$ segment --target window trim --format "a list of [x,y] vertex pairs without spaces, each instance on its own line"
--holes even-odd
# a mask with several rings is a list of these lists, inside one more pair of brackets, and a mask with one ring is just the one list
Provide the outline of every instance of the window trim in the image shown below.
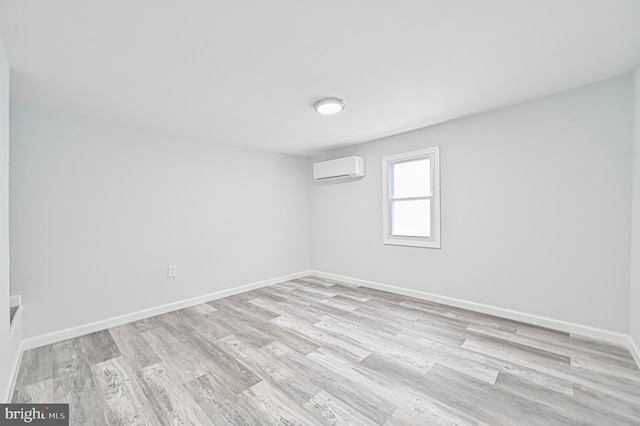
[[[382,163],[383,193],[382,199],[383,221],[383,244],[388,245],[395,245],[428,248],[441,248],[440,227],[440,177],[439,154],[439,146],[435,147],[382,157]],[[391,211],[392,205],[391,201],[389,179],[391,176],[389,172],[392,164],[415,160],[427,157],[431,158],[431,180],[433,195],[429,197],[432,201],[431,206],[431,237],[396,236],[391,234],[392,230],[391,222],[392,216]]]

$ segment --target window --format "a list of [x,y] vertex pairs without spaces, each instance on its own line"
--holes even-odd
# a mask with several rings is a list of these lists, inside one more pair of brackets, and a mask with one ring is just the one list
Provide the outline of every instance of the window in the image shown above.
[[440,248],[440,205],[439,170],[439,147],[384,157],[383,160],[383,244]]

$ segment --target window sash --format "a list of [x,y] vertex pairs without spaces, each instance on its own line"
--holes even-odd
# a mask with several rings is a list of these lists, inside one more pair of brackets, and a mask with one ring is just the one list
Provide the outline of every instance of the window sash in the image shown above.
[[426,160],[429,162],[429,176],[428,195],[425,196],[433,196],[434,192],[433,183],[434,179],[433,172],[433,155],[427,155],[417,156],[414,158],[403,159],[395,161],[390,161],[388,169],[389,182],[388,189],[388,195],[389,199],[406,198],[404,197],[395,197],[394,190],[395,186],[395,166],[403,164]]
[[[420,238],[418,239],[430,238],[433,234],[434,217],[433,210],[434,206],[433,199],[433,182],[434,180],[432,162],[433,164],[433,155],[424,155],[388,162],[388,223],[389,235],[393,237],[408,238]],[[396,201],[411,201],[426,200],[430,200],[429,229],[429,236],[401,234],[394,232],[394,207]],[[396,165],[426,160],[429,162],[429,186],[428,190],[430,195],[423,196],[403,197],[394,197],[395,179]]]
[[[430,238],[433,234],[434,221],[433,214],[433,196],[427,197],[414,197],[393,199],[389,200],[389,232],[392,237],[409,238]],[[427,199],[429,203],[428,213],[429,217],[428,230],[428,235],[422,235],[398,233],[394,227],[396,215],[396,202],[413,201],[422,201]]]
[[391,201],[408,201],[419,200],[432,199],[434,198],[433,194],[428,196],[412,197],[399,197],[395,198],[389,197],[388,200]]

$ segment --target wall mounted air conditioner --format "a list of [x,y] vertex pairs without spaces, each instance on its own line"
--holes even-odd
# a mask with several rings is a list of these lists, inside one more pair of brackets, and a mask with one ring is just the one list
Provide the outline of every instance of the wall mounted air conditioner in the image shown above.
[[315,181],[346,180],[352,180],[364,177],[365,175],[365,162],[364,158],[356,156],[351,156],[313,164],[313,177]]

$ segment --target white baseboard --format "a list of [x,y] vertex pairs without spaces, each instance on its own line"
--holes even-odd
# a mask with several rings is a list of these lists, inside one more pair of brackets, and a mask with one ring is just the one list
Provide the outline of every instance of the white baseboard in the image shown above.
[[10,363],[9,378],[6,389],[3,389],[4,393],[0,398],[3,403],[9,403],[12,397],[16,382],[23,351],[22,348],[22,317],[23,309],[21,297],[20,295],[14,295],[9,298],[9,304],[11,308],[17,306],[18,308],[9,325],[9,337],[10,341],[14,340],[18,342],[16,350]]
[[277,277],[192,298],[146,309],[131,313],[94,322],[22,340],[22,351],[73,338],[112,327],[177,310],[225,297],[264,287],[269,285],[302,277],[310,274],[310,271],[302,271],[300,272]]
[[21,362],[23,351],[23,342],[21,341],[19,345],[13,360],[11,364],[10,374],[10,378],[5,395],[3,399],[3,403],[10,403],[15,387],[18,375],[19,367]]
[[[620,333],[583,325],[521,312],[477,303],[433,294],[429,293],[356,278],[313,270],[309,273],[317,276],[375,289],[401,294],[412,297],[468,310],[526,323],[559,331],[566,332],[629,347],[630,336]],[[638,358],[636,357],[639,366]]]
[[640,351],[633,340],[629,335],[583,325],[472,302],[366,280],[314,270],[309,270],[269,279],[233,288],[155,307],[54,332],[22,340],[13,368],[14,376],[9,388],[8,399],[12,393],[23,351],[87,334],[105,329],[206,302],[260,288],[277,283],[312,275],[366,287],[405,295],[416,298],[482,313],[552,329],[610,342],[628,347],[640,367]]
[[640,369],[640,350],[631,336],[629,336],[628,340],[628,344],[630,351],[636,362]]

